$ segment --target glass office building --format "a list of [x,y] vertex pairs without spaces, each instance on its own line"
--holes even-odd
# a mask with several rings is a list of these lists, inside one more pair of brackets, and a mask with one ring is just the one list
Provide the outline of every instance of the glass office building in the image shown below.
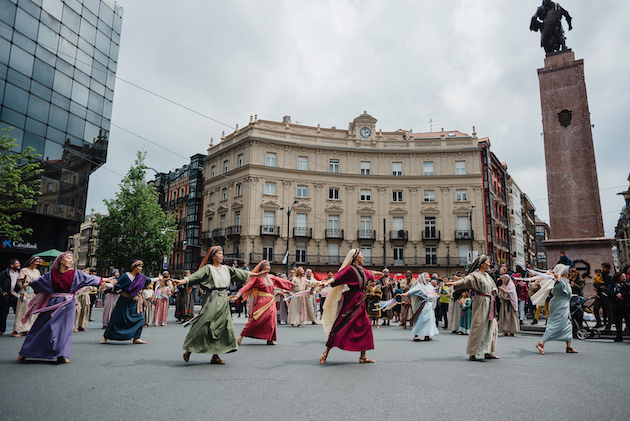
[[106,162],[122,21],[122,8],[110,0],[0,0],[0,127],[13,127],[10,135],[18,141],[17,152],[32,146],[41,157],[42,173],[41,191],[36,208],[23,214],[22,224],[34,228],[34,234],[20,243],[8,243],[0,237],[3,246],[0,253],[14,255],[27,254],[52,248],[66,249],[68,236],[79,230],[79,223],[84,221],[89,175]]

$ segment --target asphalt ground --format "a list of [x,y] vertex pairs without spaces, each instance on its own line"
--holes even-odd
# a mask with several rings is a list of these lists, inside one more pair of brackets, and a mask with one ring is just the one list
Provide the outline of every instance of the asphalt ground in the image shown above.
[[[630,341],[614,344],[611,339],[575,341],[574,345],[582,354],[566,355],[564,343],[551,342],[546,345],[547,356],[540,355],[533,345],[541,338],[539,333],[523,333],[499,339],[497,354],[501,360],[470,362],[465,353],[467,337],[453,334],[444,330],[430,342],[413,342],[411,332],[395,326],[373,329],[376,349],[367,353],[377,364],[358,364],[359,354],[333,349],[325,366],[318,363],[326,341],[322,327],[307,325],[302,328],[279,326],[277,346],[267,346],[264,341],[245,338],[238,352],[221,356],[228,364],[221,366],[209,364],[210,355],[192,354],[189,364],[183,361],[181,345],[188,330],[174,321],[171,307],[168,326],[145,328],[141,337],[149,344],[132,346],[131,341],[99,344],[102,334],[100,322],[90,322],[87,332],[74,333],[70,364],[20,363],[16,361],[23,339],[3,335],[0,339],[0,420],[358,420],[381,419],[498,420],[522,419],[555,420],[628,420],[627,393],[630,383]],[[235,318],[237,335],[247,319]],[[102,309],[94,309],[94,320],[100,320]]]

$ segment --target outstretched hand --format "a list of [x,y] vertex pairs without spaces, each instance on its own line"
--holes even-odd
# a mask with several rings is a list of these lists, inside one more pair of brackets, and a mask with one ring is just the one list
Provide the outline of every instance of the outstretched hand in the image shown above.
[[184,279],[182,280],[178,280],[172,279],[172,281],[176,286],[185,285],[187,282],[188,281]]

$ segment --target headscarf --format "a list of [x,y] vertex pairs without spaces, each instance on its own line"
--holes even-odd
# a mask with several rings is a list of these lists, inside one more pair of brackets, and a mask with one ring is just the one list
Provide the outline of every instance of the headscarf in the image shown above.
[[55,271],[58,272],[60,263],[65,257],[73,253],[70,251],[65,251],[67,252],[63,252],[57,256],[58,257],[54,260],[52,265],[51,266],[51,271]]
[[510,302],[514,310],[518,312],[518,301],[516,289],[515,285],[512,279],[509,275],[502,275],[502,277],[500,278],[507,277],[508,279],[508,283],[504,288],[507,293],[508,293]]
[[[128,288],[128,291],[132,298],[134,297],[145,287],[147,278],[144,274],[140,273],[135,276],[135,277]],[[126,272],[131,272],[134,268],[143,263],[140,259],[135,259],[127,269]]]
[[222,250],[222,246],[217,245],[210,248],[201,263],[198,269],[199,270],[205,266],[208,262],[218,251]]
[[32,255],[28,260],[25,265],[25,267],[29,267],[32,264],[37,260],[41,260],[42,259],[38,256],[36,255]]
[[[252,271],[252,272],[257,273],[259,273],[262,267],[263,267],[265,263],[269,264],[269,260],[262,260],[259,264],[258,263]],[[253,294],[257,297],[257,291],[256,293],[251,289],[249,289],[249,290],[242,294],[241,301],[243,301],[247,300],[249,296]],[[255,281],[256,278],[250,278],[246,285],[250,283]]]
[[468,275],[476,270],[480,270],[481,264],[489,259],[487,255],[482,254],[473,262],[464,275]]

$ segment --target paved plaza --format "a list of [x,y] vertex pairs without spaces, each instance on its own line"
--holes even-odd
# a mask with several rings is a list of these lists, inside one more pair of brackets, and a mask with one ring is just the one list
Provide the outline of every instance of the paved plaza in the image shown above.
[[[102,333],[99,322],[90,322],[88,332],[74,333],[71,364],[17,363],[16,358],[23,340],[4,335],[0,339],[0,394],[3,398],[1,420],[320,420],[387,420],[391,419],[488,420],[530,419],[549,420],[626,420],[628,414],[625,397],[630,381],[630,341],[614,344],[611,339],[576,341],[575,346],[582,354],[566,355],[563,343],[547,343],[547,356],[540,356],[534,347],[541,335],[524,333],[512,338],[500,337],[497,353],[501,361],[469,362],[465,353],[467,338],[443,330],[430,342],[413,342],[411,332],[396,326],[374,329],[375,350],[368,354],[377,364],[358,364],[358,354],[333,349],[325,366],[317,363],[326,342],[321,326],[279,327],[278,346],[268,346],[262,341],[245,338],[238,352],[222,356],[227,362],[226,366],[209,365],[210,355],[193,354],[188,365],[182,359],[182,343],[188,330],[172,320],[172,307],[168,326],[144,328],[142,337],[148,345],[133,345],[129,342],[99,344]],[[242,329],[245,318],[235,318],[237,334]],[[100,320],[102,310],[94,309],[94,320]]]

